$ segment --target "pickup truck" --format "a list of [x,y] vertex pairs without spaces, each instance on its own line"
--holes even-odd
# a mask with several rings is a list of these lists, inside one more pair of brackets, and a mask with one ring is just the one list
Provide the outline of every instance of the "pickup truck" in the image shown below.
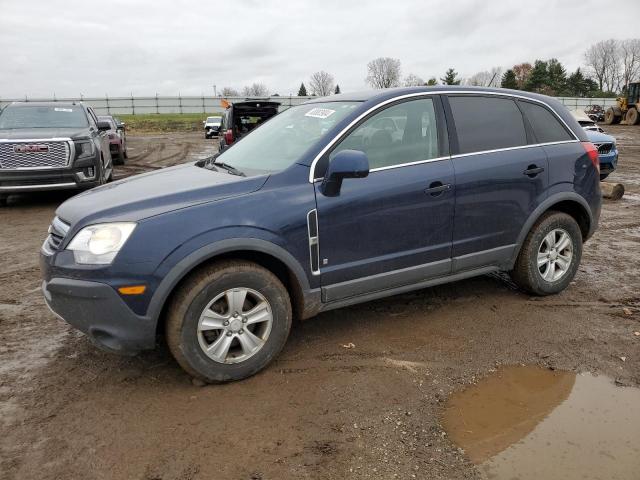
[[107,133],[110,127],[109,123],[99,121],[92,108],[81,103],[43,102],[13,102],[0,111],[0,205],[5,204],[10,194],[26,192],[67,189],[87,189],[111,181],[113,170]]

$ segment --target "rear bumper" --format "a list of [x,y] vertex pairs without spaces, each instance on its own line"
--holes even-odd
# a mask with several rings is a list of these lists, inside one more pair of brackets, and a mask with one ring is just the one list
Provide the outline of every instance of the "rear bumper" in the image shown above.
[[[76,161],[72,167],[49,169],[25,169],[21,170],[5,169],[0,169],[0,193],[8,194],[13,193],[55,190],[91,188],[99,184],[99,159],[90,158],[82,161]],[[91,176],[91,168],[94,172]]]
[[155,323],[147,317],[136,315],[124,302],[116,291],[109,285],[97,282],[57,277],[42,283],[42,290],[48,307],[58,316],[75,328],[86,334],[94,344],[103,349],[115,353],[126,354],[134,354],[142,350],[155,348]]

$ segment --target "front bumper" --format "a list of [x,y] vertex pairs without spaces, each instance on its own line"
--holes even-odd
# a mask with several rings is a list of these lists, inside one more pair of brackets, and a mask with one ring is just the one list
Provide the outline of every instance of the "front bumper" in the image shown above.
[[599,154],[600,174],[609,174],[616,170],[618,161],[618,153],[617,149],[612,149],[609,153],[605,154]]
[[0,169],[0,193],[12,193],[72,189],[87,189],[99,185],[99,168],[100,160],[93,158],[76,160],[71,167],[38,169]]
[[91,281],[57,277],[42,281],[42,289],[47,305],[55,314],[74,327],[87,335],[94,344],[107,351],[123,354],[134,354],[142,350],[155,348],[155,323],[147,317],[135,314],[125,303],[117,292],[107,284]]

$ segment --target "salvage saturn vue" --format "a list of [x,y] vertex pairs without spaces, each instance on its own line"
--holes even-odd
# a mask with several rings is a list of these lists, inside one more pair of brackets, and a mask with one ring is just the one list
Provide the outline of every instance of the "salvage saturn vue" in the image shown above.
[[254,374],[269,364],[284,347],[294,318],[303,319],[331,309],[492,272],[506,271],[521,288],[535,295],[555,294],[568,287],[578,269],[584,244],[597,228],[601,205],[598,152],[571,114],[553,98],[512,90],[442,86],[393,89],[315,99],[278,114],[215,157],[124,179],[80,194],[59,207],[41,251],[44,296],[53,311],[105,349],[126,354],[156,347],[157,336],[164,336],[174,357],[189,374],[208,382],[236,380]]

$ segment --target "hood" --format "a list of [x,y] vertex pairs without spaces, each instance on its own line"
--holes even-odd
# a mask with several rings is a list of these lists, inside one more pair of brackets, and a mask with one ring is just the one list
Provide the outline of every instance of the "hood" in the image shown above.
[[591,130],[585,130],[585,131],[590,142],[595,143],[605,143],[609,142],[615,144],[615,139],[613,136]]
[[230,174],[224,170],[214,171],[198,167],[193,162],[134,176],[93,189],[73,197],[62,204],[56,211],[57,216],[73,225],[81,221],[83,225],[112,221],[136,221],[156,215],[202,203],[211,202],[224,198],[246,194],[258,190],[265,182],[268,176],[243,177]]
[[10,129],[0,129],[0,140],[31,140],[29,139],[45,140],[55,138],[85,138],[89,136],[88,127],[86,128],[32,128]]

